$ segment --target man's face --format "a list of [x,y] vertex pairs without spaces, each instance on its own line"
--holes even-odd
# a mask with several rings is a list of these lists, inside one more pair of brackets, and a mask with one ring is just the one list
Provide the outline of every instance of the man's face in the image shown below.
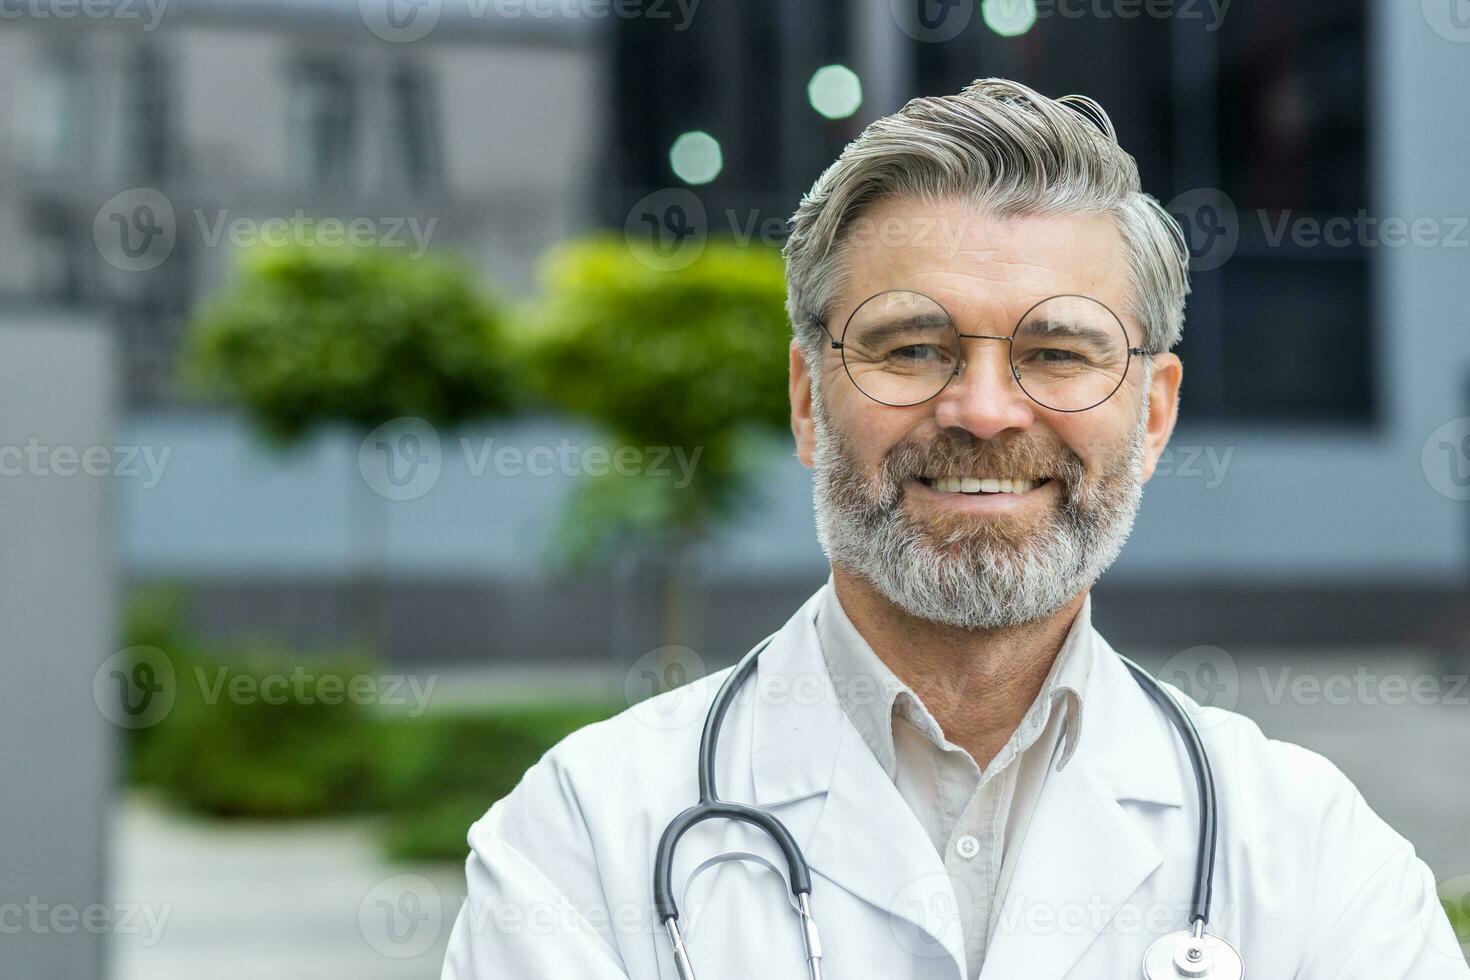
[[[1140,495],[1173,428],[1181,366],[1173,354],[1156,355],[1147,390],[1140,358],[1130,361],[1121,387],[1109,399],[1086,411],[1062,412],[1044,407],[1028,397],[1011,375],[1009,346],[1005,341],[965,338],[960,345],[965,367],[938,395],[917,405],[896,408],[870,399],[849,379],[839,351],[826,349],[814,379],[797,344],[791,352],[793,423],[800,459],[815,470],[819,531],[832,562],[861,576],[914,615],[967,628],[996,628],[1046,617],[1088,587],[1116,555],[1130,528]],[[1125,314],[1129,298],[1128,268],[1118,227],[1109,216],[996,218],[959,201],[926,205],[901,199],[879,203],[864,214],[847,248],[845,284],[828,326],[840,340],[846,319],[868,298],[888,290],[910,290],[929,296],[947,310],[962,333],[1009,337],[1024,313],[1046,298],[1070,294],[1097,299],[1121,318],[1129,346],[1145,346],[1141,325]],[[945,476],[1027,480],[1037,484],[1024,492],[955,492]],[[809,381],[821,386],[819,403],[812,404]]]

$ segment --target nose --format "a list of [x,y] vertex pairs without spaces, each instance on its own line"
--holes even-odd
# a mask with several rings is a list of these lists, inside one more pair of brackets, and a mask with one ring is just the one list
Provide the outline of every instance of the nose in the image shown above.
[[1003,339],[986,337],[964,339],[962,369],[936,398],[935,421],[943,428],[962,428],[978,438],[991,439],[1008,429],[1025,430],[1036,420],[1035,405],[1022,390],[1012,374],[1009,343]]

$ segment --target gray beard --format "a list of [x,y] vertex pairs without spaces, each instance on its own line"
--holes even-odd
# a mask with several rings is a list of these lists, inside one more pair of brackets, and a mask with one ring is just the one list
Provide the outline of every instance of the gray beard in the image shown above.
[[[1061,490],[1056,508],[1019,538],[1014,528],[992,526],[996,519],[972,518],[945,526],[932,526],[903,512],[903,478],[913,475],[917,460],[997,459],[982,439],[956,442],[949,436],[925,446],[890,452],[875,480],[866,475],[844,434],[832,425],[814,392],[812,407],[816,433],[814,495],[818,538],[831,564],[867,581],[892,603],[918,619],[974,632],[1011,628],[1049,618],[1096,581],[1117,557],[1130,532],[1141,501],[1147,410],[1141,412],[1121,455],[1093,481],[1085,481],[1081,457],[1063,448],[1050,453],[1045,467]],[[1037,459],[1035,448],[1003,454],[1004,459]],[[987,466],[979,471],[1025,472]]]

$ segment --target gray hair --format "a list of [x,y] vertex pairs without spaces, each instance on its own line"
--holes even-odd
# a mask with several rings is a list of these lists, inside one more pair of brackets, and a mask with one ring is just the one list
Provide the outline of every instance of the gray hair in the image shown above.
[[1076,95],[1053,100],[1013,81],[991,78],[974,81],[958,95],[912,99],[900,112],[874,121],[817,180],[796,210],[785,247],[788,313],[809,360],[820,354],[823,335],[817,321],[825,322],[845,281],[844,237],[865,209],[880,201],[907,197],[926,203],[958,197],[1001,217],[1110,214],[1119,226],[1130,269],[1128,314],[1144,326],[1146,349],[1164,352],[1179,342],[1188,283],[1188,248],[1180,227],[1157,200],[1141,191],[1136,161],[1119,146],[1111,120],[1095,101]]

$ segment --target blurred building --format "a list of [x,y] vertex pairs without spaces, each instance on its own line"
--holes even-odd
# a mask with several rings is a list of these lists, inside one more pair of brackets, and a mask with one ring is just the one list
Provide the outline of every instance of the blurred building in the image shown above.
[[[102,307],[115,317],[126,362],[124,394],[133,408],[174,406],[173,361],[178,331],[188,309],[224,281],[233,263],[238,228],[248,234],[262,222],[330,217],[371,222],[374,233],[416,249],[415,228],[430,246],[460,251],[491,281],[525,287],[538,250],[585,224],[588,171],[598,142],[600,50],[585,19],[474,17],[433,2],[440,19],[427,36],[399,44],[382,39],[356,0],[111,0],[82,7],[67,0],[30,0],[7,7],[0,43],[0,81],[9,129],[0,147],[6,180],[0,199],[0,295],[70,307]],[[108,201],[141,189],[159,189],[172,207],[173,245],[159,265],[139,272],[114,267],[94,241],[94,222],[110,219]]]
[[[152,31],[140,0],[137,19],[56,17],[50,0],[34,0],[0,32],[0,92],[9,116],[0,189],[0,290],[22,302],[107,312],[126,354],[127,442],[171,451],[166,474],[121,485],[120,547],[129,581],[187,580],[200,624],[219,631],[266,627],[309,641],[361,627],[360,584],[368,576],[388,590],[393,655],[429,659],[598,659],[614,634],[634,654],[657,642],[638,576],[567,579],[544,570],[545,534],[574,476],[511,476],[475,469],[485,439],[524,448],[593,439],[548,421],[440,436],[440,476],[415,500],[379,499],[357,473],[360,434],[328,433],[290,458],[269,455],[232,418],[178,401],[168,379],[182,315],[227,274],[233,250],[209,241],[221,218],[308,215],[436,220],[432,247],[464,251],[489,280],[525,293],[543,246],[581,227],[624,228],[653,195],[680,186],[668,153],[682,133],[707,133],[723,150],[720,176],[698,188],[709,235],[761,235],[787,218],[803,190],[865,123],[915,95],[952,92],[979,75],[1011,76],[1051,95],[1082,91],[1106,106],[1148,189],[1186,222],[1198,263],[1185,331],[1183,419],[1124,556],[1099,589],[1098,620],[1118,644],[1466,642],[1470,463],[1470,336],[1460,296],[1469,243],[1470,192],[1454,164],[1470,150],[1470,123],[1454,98],[1470,81],[1466,33],[1415,5],[1382,0],[1307,5],[1179,0],[1163,19],[1127,3],[910,4],[905,0],[647,2],[625,17],[585,0],[544,16],[489,1],[462,9],[427,0],[440,23],[419,40],[374,20],[371,1],[172,0]],[[732,655],[779,622],[826,571],[812,532],[806,474],[776,446],[761,508],[703,552],[698,647]],[[176,215],[177,241],[165,263],[139,274],[100,260],[93,227],[114,196],[140,187],[162,190]],[[806,86],[828,64],[850,66],[864,86],[856,114],[832,120],[814,111]],[[1423,222],[1424,235],[1393,235],[1384,224]]]

